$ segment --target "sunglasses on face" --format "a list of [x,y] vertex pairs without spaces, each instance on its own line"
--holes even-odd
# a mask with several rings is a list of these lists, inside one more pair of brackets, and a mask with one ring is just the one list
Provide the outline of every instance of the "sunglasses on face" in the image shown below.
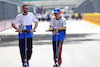
[[25,8],[23,9],[29,10],[29,8]]
[[57,14],[59,13],[55,13],[53,14]]

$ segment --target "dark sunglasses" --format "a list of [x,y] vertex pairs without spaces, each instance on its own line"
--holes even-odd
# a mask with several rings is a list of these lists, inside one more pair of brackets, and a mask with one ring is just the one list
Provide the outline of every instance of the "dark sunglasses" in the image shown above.
[[55,13],[53,14],[57,14],[59,13]]
[[29,8],[25,8],[23,9],[29,10]]

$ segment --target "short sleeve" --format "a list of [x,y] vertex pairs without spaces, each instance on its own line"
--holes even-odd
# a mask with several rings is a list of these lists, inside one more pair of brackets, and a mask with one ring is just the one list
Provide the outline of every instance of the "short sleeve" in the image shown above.
[[36,23],[34,22],[38,21],[34,15],[35,14],[32,14],[33,22]]
[[20,22],[20,18],[21,17],[17,16],[16,17],[12,23],[16,24]]
[[63,27],[67,27],[66,19],[64,19],[63,22]]
[[53,19],[51,17],[50,26],[53,26]]

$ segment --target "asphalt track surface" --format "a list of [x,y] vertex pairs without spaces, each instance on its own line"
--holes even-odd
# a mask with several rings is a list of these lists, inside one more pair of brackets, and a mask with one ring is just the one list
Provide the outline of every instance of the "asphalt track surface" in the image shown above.
[[[66,33],[67,35],[63,45],[62,56],[62,67],[99,67],[100,65],[100,26],[95,25],[85,21],[81,20],[68,20],[67,23],[67,29]],[[35,33],[34,31],[33,48],[33,52],[30,62],[30,67],[53,67],[54,62],[53,61],[52,40],[51,42],[52,33],[50,32],[45,32],[46,29],[47,31],[49,24],[50,23],[45,21],[43,22],[39,22],[39,25],[36,31]],[[19,51],[18,42],[18,38],[17,34],[14,29],[10,29],[2,32],[0,32],[0,67],[22,67],[20,55]]]

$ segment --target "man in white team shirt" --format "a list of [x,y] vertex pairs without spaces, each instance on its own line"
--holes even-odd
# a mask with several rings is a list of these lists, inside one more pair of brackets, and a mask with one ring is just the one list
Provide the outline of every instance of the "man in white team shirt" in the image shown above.
[[[58,62],[60,67],[61,67],[62,59],[61,55],[62,51],[62,45],[64,40],[66,36],[66,31],[65,33],[66,29],[66,19],[65,18],[61,16],[61,10],[59,8],[55,8],[54,10],[54,14],[55,16],[51,18],[49,29],[50,30],[48,31],[56,30],[54,31],[53,31],[52,40],[53,47],[54,59],[55,64],[56,62],[56,35],[54,35],[58,33],[57,38],[58,36],[58,41],[57,39],[58,43]],[[53,66],[55,67],[55,65]]]
[[[37,27],[38,25],[38,21],[33,14],[34,13],[28,12],[29,8],[30,7],[26,4],[24,4],[23,7],[23,13],[22,13],[18,15],[17,15],[12,24],[12,27],[16,29],[19,33],[18,36],[19,34],[19,44],[20,52],[22,60],[23,66],[24,67],[24,63],[25,53],[25,33],[22,32],[22,29],[18,28],[16,25],[18,22],[20,25],[24,25],[27,30],[31,32],[27,32],[26,36],[27,40],[27,60],[28,60],[27,64],[29,67],[29,61],[31,57],[32,51],[32,43],[33,37],[33,33]],[[32,24],[34,21],[35,25],[33,29],[32,27]]]

